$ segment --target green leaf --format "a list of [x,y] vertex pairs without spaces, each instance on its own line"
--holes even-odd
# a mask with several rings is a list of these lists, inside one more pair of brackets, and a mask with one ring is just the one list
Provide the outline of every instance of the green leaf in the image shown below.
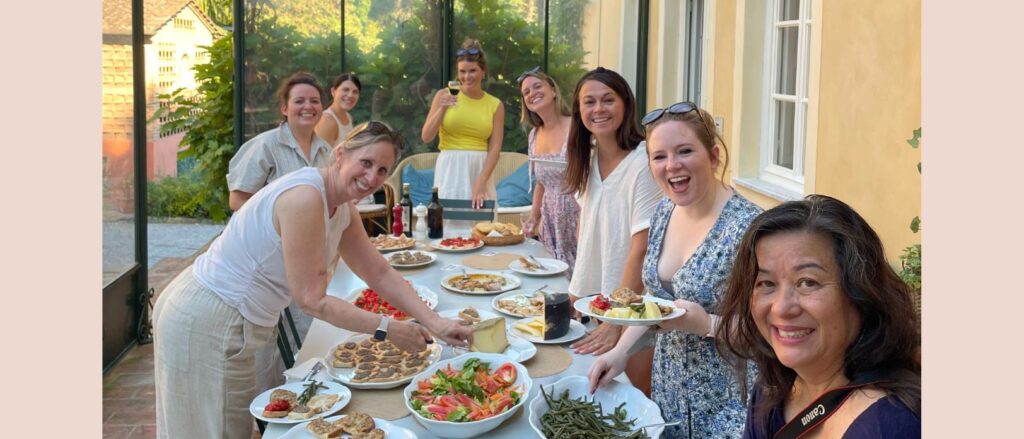
[[918,233],[920,226],[920,218],[919,216],[915,216],[912,220],[910,225],[910,229],[915,233]]
[[913,130],[913,137],[907,140],[908,144],[913,148],[918,148],[920,144],[921,128]]

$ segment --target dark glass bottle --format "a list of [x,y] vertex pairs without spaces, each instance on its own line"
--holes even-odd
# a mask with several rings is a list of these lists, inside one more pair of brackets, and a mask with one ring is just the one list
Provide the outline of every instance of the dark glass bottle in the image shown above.
[[401,220],[403,225],[404,234],[408,237],[412,238],[413,220],[413,208],[411,200],[411,189],[409,183],[403,183],[403,195],[400,203],[403,209],[403,215]]
[[428,206],[427,218],[428,232],[428,238],[433,239],[439,239],[443,237],[443,208],[439,202],[438,189],[439,188],[435,187],[432,190],[432,198],[430,203]]

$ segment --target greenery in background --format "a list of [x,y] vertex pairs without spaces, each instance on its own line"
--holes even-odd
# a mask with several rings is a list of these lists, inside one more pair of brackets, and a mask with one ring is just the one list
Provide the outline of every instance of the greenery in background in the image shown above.
[[176,177],[166,177],[154,182],[147,182],[147,207],[149,216],[156,217],[175,217],[210,218],[209,212],[201,199],[194,195],[203,190],[204,182],[196,172],[192,171],[184,174],[180,174]]
[[[914,290],[920,291],[921,287],[921,258],[922,248],[920,243],[905,248],[900,258],[902,268],[900,274],[901,278]],[[913,137],[907,140],[911,147],[916,149],[920,146],[921,132],[921,127],[913,131]],[[915,234],[919,232],[921,220],[919,216],[915,216],[910,223],[910,228]],[[921,172],[921,165],[919,161],[917,168],[919,175]]]
[[[162,134],[182,129],[186,132],[180,144],[189,146],[179,153],[179,159],[195,157],[195,165],[191,175],[182,177],[180,182],[169,182],[165,180],[150,185],[150,190],[158,190],[159,194],[149,193],[149,208],[155,216],[160,209],[189,212],[183,216],[208,217],[216,221],[223,221],[228,215],[226,176],[229,162],[234,152],[233,137],[233,50],[232,35],[229,33],[204,49],[210,52],[210,63],[196,65],[194,69],[197,86],[195,90],[178,89],[169,94],[160,95],[159,99],[168,101],[171,105],[156,110],[151,121],[166,117],[170,120],[161,127]],[[179,196],[166,194],[180,189],[187,190],[193,202],[178,202]]]

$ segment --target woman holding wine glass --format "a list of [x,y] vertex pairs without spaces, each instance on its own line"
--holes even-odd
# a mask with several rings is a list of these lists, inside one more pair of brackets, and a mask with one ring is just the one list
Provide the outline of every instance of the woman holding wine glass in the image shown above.
[[[438,91],[433,98],[429,112],[421,132],[422,141],[431,142],[438,136],[440,153],[435,166],[434,186],[439,187],[439,197],[447,199],[471,199],[474,208],[482,207],[484,199],[496,199],[496,191],[491,177],[499,159],[503,137],[504,108],[500,100],[484,91],[481,85],[487,74],[486,57],[478,40],[467,38],[456,54],[458,81],[449,82],[449,87]],[[470,223],[446,221],[445,227],[470,228]]]

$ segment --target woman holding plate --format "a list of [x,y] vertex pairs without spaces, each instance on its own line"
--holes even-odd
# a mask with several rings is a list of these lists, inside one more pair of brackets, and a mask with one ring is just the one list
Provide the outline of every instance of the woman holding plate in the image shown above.
[[[160,438],[250,438],[253,429],[248,405],[256,395],[257,353],[274,343],[278,315],[293,299],[308,314],[336,326],[387,340],[406,351],[423,351],[432,333],[453,345],[466,346],[472,329],[434,314],[371,244],[351,203],[379,189],[398,159],[402,142],[400,136],[384,123],[373,121],[358,126],[333,152],[335,161],[327,168],[306,167],[281,177],[255,193],[232,217],[224,231],[195,263],[177,276],[157,301],[154,313],[157,433]],[[353,304],[325,293],[330,280],[328,265],[339,254],[354,273],[398,308],[418,319],[426,328],[415,323],[398,321],[356,308]]]
[[[716,316],[711,313],[718,305],[739,242],[748,225],[762,210],[726,185],[714,173],[720,167],[724,178],[729,157],[722,140],[715,130],[710,114],[687,101],[648,113],[641,121],[647,129],[647,144],[651,173],[665,195],[653,215],[642,271],[643,286],[656,297],[674,301],[675,306],[686,311],[683,316],[662,322],[654,352],[651,397],[661,408],[665,419],[684,421],[678,426],[665,429],[666,437],[738,437],[744,428],[745,404],[732,370],[718,355],[712,337]],[[629,349],[648,330],[648,326],[632,326],[626,329],[614,348],[596,360],[590,371],[591,390],[610,381],[625,368]]]

